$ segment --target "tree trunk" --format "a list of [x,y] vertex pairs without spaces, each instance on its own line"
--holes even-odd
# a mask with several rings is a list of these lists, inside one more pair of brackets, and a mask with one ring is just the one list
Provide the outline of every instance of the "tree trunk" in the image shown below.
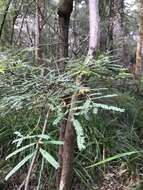
[[136,58],[135,73],[137,76],[141,74],[142,68],[142,56],[143,40],[143,0],[140,0],[140,4],[139,17],[139,38],[137,42]]
[[70,190],[71,188],[71,183],[72,175],[73,167],[72,169],[73,162],[74,146],[75,132],[72,123],[73,113],[72,109],[75,105],[76,99],[76,93],[75,93],[72,98],[71,103],[71,110],[68,117],[65,132],[64,142],[63,149],[63,155],[62,168],[60,182],[59,186],[59,190]]
[[[74,147],[75,131],[75,129],[74,131],[72,120],[74,116],[73,109],[77,100],[77,92],[75,92],[72,97],[71,101],[71,105],[69,114],[66,126],[65,136],[63,150],[63,161],[62,166],[61,177],[60,181],[59,190],[70,190],[71,188],[72,167],[73,161]],[[99,15],[98,0],[89,0],[89,14],[90,32],[89,47],[88,56],[90,56],[92,57],[95,52],[96,52],[99,39]],[[76,84],[79,86],[81,83],[82,78],[81,76],[77,76]]]
[[[57,180],[57,189],[62,190],[69,190],[70,188],[72,165],[73,143],[73,138],[74,140],[73,134],[73,130],[74,130],[70,124],[69,125],[70,121],[67,121],[67,124],[65,122],[61,123],[60,130],[60,140],[64,140],[64,145],[59,147],[59,157],[60,167],[58,171]],[[72,12],[73,8],[73,0],[61,0],[58,7],[59,27],[59,32],[60,30],[59,37],[59,58],[61,59],[59,63],[59,68],[62,72],[64,70],[66,62],[65,59],[66,58],[68,57],[68,42],[69,28],[70,16]]]
[[112,20],[113,24],[113,46],[114,54],[119,61],[119,64],[123,64],[121,60],[122,60],[123,54],[123,27],[122,27],[123,25],[122,20],[123,22],[122,15],[123,17],[122,10],[122,1],[124,0],[113,0],[113,12],[112,16],[113,16]]
[[[59,186],[59,190],[70,190],[71,188],[72,168],[73,161],[74,147],[75,131],[73,125],[72,120],[74,116],[73,109],[77,100],[78,96],[77,97],[78,92],[75,92],[72,97],[71,101],[71,105],[67,122],[65,130],[65,134],[64,143],[62,151],[62,166],[60,182]],[[98,0],[89,0],[89,17],[90,33],[89,46],[88,57],[92,57],[95,52],[96,52],[99,40],[99,15]],[[68,55],[68,52],[66,48],[68,47],[68,35],[67,26],[63,27],[65,24],[69,24],[69,18],[65,18],[65,12],[61,14],[61,12],[59,12],[59,20],[61,23],[60,27],[62,27],[61,30],[62,34],[62,35],[66,33],[66,39],[62,38],[62,44],[61,42],[62,47],[61,56],[63,57]],[[81,76],[77,76],[76,83],[79,87],[82,81],[82,77]],[[63,11],[63,6],[62,9]],[[68,19],[68,23],[67,20],[67,19]]]
[[90,32],[89,37],[90,35],[89,42],[89,48],[88,55],[93,55],[95,52],[98,46],[100,33],[99,26],[100,19],[99,14],[99,0],[89,0],[89,22],[90,30],[89,34]]
[[113,45],[113,31],[114,27],[113,16],[114,12],[113,14],[114,8],[113,9],[114,5],[114,4],[113,0],[110,0],[109,3],[109,18],[108,33],[108,42],[107,46],[108,44],[108,49],[111,53],[112,55],[113,53],[113,48],[114,50]]
[[77,1],[75,1],[74,4],[74,9],[73,13],[74,11],[73,16],[73,44],[72,51],[74,54],[74,56],[76,56],[78,44],[77,41],[77,29],[78,31],[77,25],[77,21],[76,20],[78,11],[77,10]]
[[35,22],[35,60],[37,64],[42,64],[43,58],[42,60],[43,55],[42,44],[43,39],[42,41],[42,34],[43,26],[41,12],[41,6],[43,5],[40,0],[36,0],[36,7]]
[[[73,8],[73,0],[61,0],[59,4],[58,10],[59,22],[59,29],[60,33],[59,38],[59,56],[61,60],[67,58],[68,56],[68,40],[69,28],[70,16],[72,12]],[[65,64],[65,60],[61,61],[60,60],[59,67],[62,70],[64,70]]]

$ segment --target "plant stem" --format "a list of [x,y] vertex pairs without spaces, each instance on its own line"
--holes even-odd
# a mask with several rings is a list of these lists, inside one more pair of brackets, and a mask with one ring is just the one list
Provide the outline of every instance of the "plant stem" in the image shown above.
[[[28,190],[29,183],[31,174],[32,172],[33,166],[35,162],[38,152],[39,148],[42,138],[40,138],[37,143],[36,150],[36,151],[32,159],[28,172],[25,183],[25,186],[24,190]],[[42,132],[42,135],[45,133],[47,124],[48,123],[49,111],[50,113],[49,109],[48,112],[47,112],[44,124]]]

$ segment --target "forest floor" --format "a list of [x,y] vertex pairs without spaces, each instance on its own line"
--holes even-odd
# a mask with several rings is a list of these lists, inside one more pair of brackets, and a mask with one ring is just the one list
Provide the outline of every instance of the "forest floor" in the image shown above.
[[98,188],[96,189],[101,190],[143,190],[143,187],[141,181],[141,177],[137,174],[129,174],[129,173],[126,169],[122,169],[114,168],[115,169],[111,169],[111,171],[108,171],[104,176],[102,185]]
[[106,173],[101,177],[102,179],[98,186],[96,185],[91,188],[84,188],[79,185],[75,186],[77,187],[72,189],[74,190],[108,190],[143,190],[143,181],[141,179],[141,175],[137,174],[130,174],[127,169],[122,169],[118,167],[113,167],[109,170],[104,172]]
[[[111,167],[108,171],[104,171],[105,174],[102,177],[102,181],[98,186],[96,185],[92,187],[86,188],[88,187],[85,187],[79,183],[75,183],[74,188],[73,186],[72,190],[143,190],[143,184],[141,178],[139,174],[130,174],[127,169],[116,167]],[[18,190],[21,183],[20,181],[23,181],[20,176],[16,176],[11,180],[10,180],[9,184],[0,184],[0,190]],[[36,190],[36,180],[35,179],[32,181],[31,182],[28,190]],[[41,188],[41,190],[53,190],[56,188],[49,189],[47,183],[45,188],[44,186],[44,189]],[[19,190],[22,190],[23,186],[22,188]]]

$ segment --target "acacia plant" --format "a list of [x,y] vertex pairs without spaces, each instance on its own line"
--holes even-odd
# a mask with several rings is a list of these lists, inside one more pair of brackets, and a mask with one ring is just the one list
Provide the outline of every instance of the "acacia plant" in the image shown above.
[[[7,1],[1,22],[0,39],[5,41],[8,34],[7,44],[8,50],[0,52],[0,111],[1,117],[4,122],[1,132],[3,138],[3,142],[6,142],[7,155],[6,160],[10,160],[8,170],[5,179],[7,180],[15,175],[23,166],[24,176],[20,181],[19,189],[29,190],[32,182],[34,174],[36,174],[34,186],[38,189],[48,187],[44,184],[42,176],[46,178],[49,188],[56,188],[59,190],[70,190],[72,187],[72,181],[75,175],[83,179],[84,183],[87,187],[89,183],[93,184],[93,180],[90,173],[95,174],[95,167],[105,163],[116,159],[138,153],[140,153],[131,147],[132,152],[123,152],[124,145],[129,142],[135,144],[129,133],[127,137],[114,129],[114,135],[108,139],[109,129],[102,128],[98,122],[93,121],[97,118],[97,114],[106,114],[102,110],[112,111],[109,115],[109,120],[114,116],[116,117],[113,123],[118,121],[118,117],[115,112],[124,112],[124,109],[118,108],[118,102],[111,100],[119,95],[113,92],[111,86],[116,86],[116,92],[118,91],[122,83],[121,77],[124,79],[131,74],[125,73],[126,69],[119,63],[118,57],[114,57],[116,51],[120,54],[120,58],[124,58],[124,43],[119,47],[116,41],[124,41],[124,1],[111,0],[106,1],[92,0],[87,1],[81,0],[76,1],[70,0],[60,0],[58,4],[53,3],[56,1],[37,0],[35,1],[20,0],[22,1]],[[141,70],[141,65],[142,35],[140,31],[140,39],[137,50],[137,70]],[[126,140],[120,148],[112,147],[112,142],[116,143],[115,137],[118,132],[117,143],[124,136]],[[103,38],[102,34],[104,30],[108,31],[105,37],[106,44],[99,44]],[[105,21],[108,16],[107,28],[103,28],[101,21]],[[82,47],[86,47],[84,51],[87,54],[82,55]],[[111,54],[107,52],[101,53],[105,50],[110,50]],[[116,155],[106,159],[106,157],[113,155],[115,152]],[[115,151],[110,153],[110,148]],[[89,24],[89,32],[86,31]],[[10,138],[11,143],[5,137]],[[109,147],[105,146],[109,141]],[[140,18],[140,29],[142,24]],[[104,49],[101,50],[102,45],[104,45]],[[56,39],[59,42],[52,42]],[[81,22],[82,27],[80,26],[79,19]],[[49,181],[53,183],[51,187]],[[109,91],[105,84],[110,88]],[[118,33],[114,32],[119,29]]]

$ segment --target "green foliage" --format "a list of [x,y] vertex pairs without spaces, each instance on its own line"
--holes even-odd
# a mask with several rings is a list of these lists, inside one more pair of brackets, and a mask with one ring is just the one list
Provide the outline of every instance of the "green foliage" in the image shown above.
[[73,119],[72,123],[73,121],[73,125],[75,129],[77,136],[77,142],[78,148],[80,151],[86,148],[85,145],[85,139],[83,129],[81,125],[78,120],[74,119]]
[[[142,140],[143,106],[142,95],[143,86],[142,78],[137,87],[141,97],[138,97],[134,92],[132,77],[125,68],[118,64],[122,55],[123,45],[123,41],[127,59],[134,54],[136,47],[136,41],[134,38],[138,30],[138,11],[131,8],[135,5],[126,5],[123,11],[121,5],[118,12],[118,16],[125,11],[125,15],[121,18],[124,38],[114,39],[120,43],[114,46],[120,46],[118,50],[114,50],[112,56],[106,53],[96,52],[97,56],[95,60],[85,59],[88,46],[88,37],[89,29],[87,20],[88,16],[87,1],[79,0],[75,1],[73,14],[71,15],[69,37],[69,50],[70,60],[66,59],[67,67],[64,74],[57,68],[60,60],[56,60],[57,54],[57,42],[59,37],[57,19],[57,3],[52,0],[44,2],[44,7],[41,1],[40,7],[42,11],[42,19],[41,42],[40,47],[43,56],[42,65],[35,65],[33,56],[35,49],[26,47],[34,47],[35,35],[33,24],[35,19],[35,1],[30,1],[16,0],[12,1],[8,11],[4,12],[8,1],[4,0],[0,0],[0,5],[1,15],[0,24],[2,23],[3,15],[7,13],[1,38],[0,53],[0,141],[1,146],[0,169],[0,175],[2,179],[8,171],[13,168],[6,178],[10,177],[18,171],[18,175],[22,176],[19,170],[23,165],[22,174],[27,172],[27,166],[33,157],[29,155],[35,150],[38,143],[40,144],[38,150],[37,162],[35,172],[38,183],[37,190],[42,189],[47,189],[47,187],[43,187],[44,175],[48,184],[48,189],[55,189],[49,185],[53,183],[55,168],[57,169],[59,165],[56,160],[59,145],[63,145],[64,142],[58,141],[59,127],[60,123],[66,121],[69,110],[71,97],[75,90],[79,92],[75,108],[72,110],[74,113],[73,123],[77,136],[77,152],[75,153],[74,168],[75,175],[78,176],[87,189],[92,189],[91,186],[97,181],[96,174],[107,169],[110,164],[117,165],[124,161],[132,171],[134,167],[138,169],[138,165],[142,165],[142,154],[134,154],[127,156],[131,152],[142,152]],[[99,1],[101,24],[101,51],[112,49],[112,31],[110,31],[112,16],[116,16],[116,11],[112,12],[111,1]],[[50,115],[48,119],[46,133],[42,133],[46,113],[50,108]],[[75,79],[79,75],[83,76],[81,85],[77,85]],[[131,94],[125,85],[128,80],[131,82]],[[100,163],[99,168],[94,167],[88,168],[86,167]],[[8,160],[2,161],[5,156]],[[47,167],[45,160],[49,163]],[[107,162],[112,160],[112,164]],[[0,180],[0,189],[1,187],[1,178]]]
[[123,157],[130,156],[134,154],[137,154],[141,152],[137,151],[131,151],[133,152],[128,152],[116,155],[109,158],[103,160],[99,162],[97,162],[97,163],[90,166],[87,168],[94,167],[110,162],[111,161],[113,161]]
[[0,10],[3,10],[5,3],[5,1],[4,0],[0,0]]
[[40,147],[40,152],[43,157],[56,169],[60,168],[59,167],[59,163],[52,157],[54,156],[52,156],[46,151],[41,148]]
[[[104,79],[114,80],[118,73],[120,73],[121,68],[118,66],[110,63],[110,59],[107,55],[99,56],[99,60],[95,64],[95,60],[89,62],[85,65],[84,59],[70,60],[67,68],[67,72],[63,74],[59,74],[55,68],[50,70],[44,67],[33,65],[27,62],[25,52],[20,52],[20,54],[9,56],[3,62],[5,72],[0,74],[0,104],[1,118],[4,127],[7,119],[8,126],[2,129],[0,139],[6,135],[12,142],[14,131],[17,136],[17,138],[13,140],[13,143],[9,149],[7,158],[11,158],[15,162],[14,156],[19,155],[20,158],[27,158],[26,155],[36,150],[37,150],[40,154],[39,163],[44,159],[48,161],[56,170],[59,166],[59,164],[56,160],[57,149],[55,145],[63,145],[64,142],[56,140],[58,136],[58,127],[59,123],[65,120],[69,110],[70,100],[72,95],[75,91],[79,92],[78,99],[75,106],[72,111],[74,112],[74,120],[72,121],[77,135],[77,145],[79,150],[75,159],[75,173],[82,178],[85,174],[84,181],[85,183],[89,182],[93,183],[93,179],[90,178],[94,173],[96,169],[92,168],[87,171],[86,167],[94,164],[102,159],[102,147],[105,146],[109,151],[111,148],[112,154],[107,156],[119,154],[114,149],[118,147],[111,147],[116,141],[114,135],[116,134],[117,128],[113,127],[107,128],[110,118],[107,117],[107,121],[104,121],[106,117],[106,110],[110,111],[109,116],[113,121],[112,115],[117,117],[120,111],[123,115],[124,110],[119,107],[125,104],[117,104],[118,93],[110,89],[106,88],[106,83],[103,84]],[[42,129],[45,122],[45,114],[50,109],[50,115],[48,119],[47,130],[49,132],[42,134]],[[75,78],[80,74],[84,75],[83,82],[81,85],[76,85]],[[12,174],[11,176],[21,168],[21,162],[12,170]],[[119,153],[127,152],[131,151],[121,150]],[[36,148],[37,143],[39,144],[38,151]],[[14,150],[16,142],[17,150]],[[24,159],[23,165],[27,163]],[[99,83],[101,79],[103,83]],[[8,129],[10,133],[6,133]],[[40,170],[44,172],[44,169]]]
[[19,170],[29,159],[33,157],[36,152],[36,155],[38,150],[44,158],[56,169],[60,166],[59,165],[53,157],[47,152],[41,148],[39,150],[39,147],[41,143],[43,144],[42,140],[46,140],[46,144],[57,145],[63,145],[63,142],[59,141],[48,140],[51,138],[47,135],[39,135],[27,136],[25,137],[21,135],[21,134],[17,132],[16,134],[21,137],[13,141],[13,143],[17,143],[17,147],[21,146],[21,145],[25,139],[26,140],[38,138],[38,140],[34,142],[36,143],[31,143],[20,148],[16,150],[10,154],[6,157],[6,160],[14,156],[19,153],[24,152],[25,150],[35,146],[35,148],[33,148],[34,153],[30,154],[24,158],[21,162],[14,167],[7,175],[5,179],[7,180],[9,178]]
[[6,160],[19,153],[25,150],[26,149],[31,147],[35,145],[35,143],[30,143],[32,144],[29,144],[18,149],[10,154],[6,157]]
[[34,156],[35,152],[34,152],[26,156],[25,157],[22,161],[21,161],[9,172],[5,178],[5,180],[7,180],[21,168],[26,162]]

